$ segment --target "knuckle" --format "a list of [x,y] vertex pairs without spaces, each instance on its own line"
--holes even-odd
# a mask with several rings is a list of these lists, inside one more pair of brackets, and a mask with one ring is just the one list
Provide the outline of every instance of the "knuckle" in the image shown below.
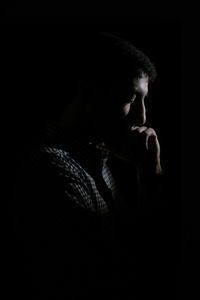
[[156,133],[154,129],[153,128],[149,128],[146,130],[148,135],[152,135],[156,136]]

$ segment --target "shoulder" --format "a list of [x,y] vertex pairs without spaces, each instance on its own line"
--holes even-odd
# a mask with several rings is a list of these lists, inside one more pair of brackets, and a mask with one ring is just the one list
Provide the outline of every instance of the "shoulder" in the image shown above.
[[17,187],[18,193],[25,195],[26,200],[27,196],[35,201],[40,201],[40,203],[52,202],[73,203],[90,211],[99,211],[104,214],[107,213],[108,209],[106,203],[99,193],[93,177],[74,159],[70,153],[62,149],[51,147],[41,147],[36,149],[32,149],[25,159],[24,158],[23,166],[17,180]]
[[79,163],[74,159],[70,153],[62,149],[51,147],[43,147],[38,149],[33,150],[29,155],[29,161],[30,167],[28,172],[25,172],[28,174],[27,178],[29,182],[27,186],[33,186],[35,192],[40,194],[43,193],[45,198],[63,199],[64,202],[72,202],[77,204],[80,206],[93,211],[95,210],[95,204],[97,196],[96,191],[94,187],[93,179]]
[[29,155],[29,159],[28,159],[31,165],[32,170],[48,173],[47,175],[62,175],[80,178],[86,179],[87,175],[86,171],[82,168],[78,162],[74,159],[70,153],[62,149],[51,147],[43,147],[32,151]]

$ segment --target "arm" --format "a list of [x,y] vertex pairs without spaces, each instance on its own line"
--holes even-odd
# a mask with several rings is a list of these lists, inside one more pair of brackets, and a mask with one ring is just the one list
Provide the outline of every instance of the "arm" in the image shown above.
[[[116,140],[113,141],[106,144],[107,149],[116,157],[121,160],[129,164],[131,170],[131,165],[135,169],[137,174],[138,190],[138,208],[140,211],[149,209],[153,206],[155,201],[155,197],[158,198],[161,185],[163,178],[163,173],[160,160],[160,146],[158,138],[156,133],[153,129],[143,126],[141,127],[136,127],[132,128],[132,131],[121,136],[118,135]],[[161,207],[162,205],[161,201],[160,203]]]
[[[158,138],[154,130],[143,126],[135,128],[129,133],[120,137],[118,135],[118,140],[113,142],[112,144],[106,144],[112,154],[116,157],[118,161],[125,162],[128,167],[128,172],[123,172],[123,175],[120,167],[118,179],[120,185],[120,175],[122,180],[125,184],[122,186],[120,198],[122,202],[127,199],[127,191],[132,188],[137,189],[137,193],[131,192],[128,200],[129,202],[123,210],[119,210],[119,218],[121,218],[121,223],[125,225],[124,231],[129,231],[128,236],[138,235],[138,239],[145,236],[147,240],[153,233],[154,239],[158,238],[161,232],[167,225],[167,209],[165,191],[165,175],[163,175],[160,159],[160,146]],[[132,183],[133,180],[136,184]]]
[[[166,201],[166,180],[161,167],[160,158],[160,146],[157,135],[154,130],[143,127],[141,130],[135,128],[128,136],[122,137],[118,148],[110,148],[112,152],[113,156],[117,157],[115,164],[115,170],[119,173],[118,180],[119,184],[122,183],[121,196],[122,201],[127,199],[127,190],[130,191],[128,198],[129,203],[122,213],[119,209],[120,229],[120,238],[131,258],[135,252],[138,263],[138,268],[145,272],[152,270],[161,266],[167,270],[170,256],[170,248],[172,244],[171,237],[173,222],[170,216]],[[135,198],[139,201],[134,206]],[[119,162],[119,169],[117,169],[117,162]],[[127,166],[125,168],[121,168],[121,165]],[[137,189],[136,192],[130,190]],[[164,256],[166,259],[162,260]]]

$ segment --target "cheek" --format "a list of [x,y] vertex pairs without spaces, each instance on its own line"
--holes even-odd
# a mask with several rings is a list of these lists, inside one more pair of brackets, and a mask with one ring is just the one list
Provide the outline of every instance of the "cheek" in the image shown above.
[[130,109],[130,104],[128,104],[130,103],[126,104],[122,106],[121,105],[113,107],[111,115],[112,115],[113,121],[115,118],[117,122],[119,122],[123,120],[129,113]]
[[122,108],[122,115],[123,117],[127,116],[130,110],[130,104],[128,103],[129,104],[125,104]]

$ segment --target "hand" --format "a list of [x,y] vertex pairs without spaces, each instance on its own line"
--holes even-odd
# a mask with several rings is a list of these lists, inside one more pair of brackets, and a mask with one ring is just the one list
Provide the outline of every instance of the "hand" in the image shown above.
[[133,126],[130,131],[123,134],[119,136],[113,137],[111,141],[105,143],[106,148],[117,157],[135,165],[137,169],[139,175],[152,175],[161,174],[162,170],[160,162],[160,146],[157,135],[154,129],[143,126],[141,127]]

